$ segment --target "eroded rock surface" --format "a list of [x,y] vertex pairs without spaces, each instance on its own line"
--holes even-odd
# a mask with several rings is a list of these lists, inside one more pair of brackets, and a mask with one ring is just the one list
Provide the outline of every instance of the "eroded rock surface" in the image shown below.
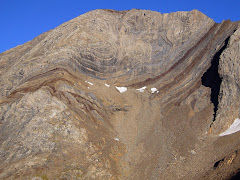
[[[97,10],[86,13],[47,32],[24,44],[0,54],[0,179],[202,179],[227,178],[233,174],[240,166],[238,159],[240,146],[238,142],[239,133],[222,137],[217,136],[222,132],[239,116],[239,45],[240,41],[239,36],[238,22],[224,21],[218,24],[197,10],[165,14],[149,11],[133,9],[129,11]],[[210,68],[212,59],[222,49],[219,64],[219,73],[222,80],[218,106],[211,101],[212,89],[202,84],[202,76]]]

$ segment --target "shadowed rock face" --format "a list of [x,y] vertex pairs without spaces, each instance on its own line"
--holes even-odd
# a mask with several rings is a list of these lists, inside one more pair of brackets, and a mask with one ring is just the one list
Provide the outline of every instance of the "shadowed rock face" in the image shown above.
[[[0,179],[204,179],[229,178],[240,166],[238,133],[222,137],[217,135],[226,130],[239,115],[239,51],[240,35],[237,22],[224,21],[219,25],[197,10],[164,14],[157,12],[133,9],[129,11],[97,10],[86,13],[47,32],[24,44],[0,54]],[[221,82],[220,87],[206,85],[218,73],[204,75],[204,84],[201,77],[215,63],[211,63],[213,58],[219,65],[215,71],[219,71]],[[217,103],[212,102],[211,96],[214,88],[220,91]]]

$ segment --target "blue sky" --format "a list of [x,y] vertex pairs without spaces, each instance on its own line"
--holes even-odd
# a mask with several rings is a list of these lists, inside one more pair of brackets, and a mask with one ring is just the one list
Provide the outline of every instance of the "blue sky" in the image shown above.
[[240,20],[240,0],[131,0],[83,0],[85,1],[79,0],[0,0],[0,53],[4,51],[31,40],[42,33],[54,28],[63,23],[71,19],[91,10],[98,9],[128,10],[133,8],[151,10],[166,13],[178,11],[188,11],[196,8],[217,22],[229,19],[233,21]]

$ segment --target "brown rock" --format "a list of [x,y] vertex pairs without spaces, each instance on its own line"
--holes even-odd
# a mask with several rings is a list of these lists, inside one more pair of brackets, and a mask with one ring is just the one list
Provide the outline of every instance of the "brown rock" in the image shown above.
[[[239,31],[237,22],[224,21],[219,25],[197,10],[165,14],[149,11],[133,9],[129,11],[97,10],[89,12],[61,25],[53,30],[49,31],[22,45],[0,54],[0,179],[211,179],[228,177],[240,167],[238,150],[240,149],[238,142],[239,133],[219,138],[218,134],[226,129],[239,115],[238,85],[240,81],[238,72],[239,48]],[[224,51],[221,55],[219,72],[222,80],[219,106],[211,102],[212,90],[202,83],[202,76],[207,70],[219,50]],[[205,75],[204,81],[209,81],[209,75]],[[230,37],[229,42],[225,41]]]

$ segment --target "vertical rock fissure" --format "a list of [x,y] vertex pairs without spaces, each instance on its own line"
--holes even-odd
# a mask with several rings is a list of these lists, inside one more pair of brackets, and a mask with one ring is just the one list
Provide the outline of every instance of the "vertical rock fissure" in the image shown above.
[[218,98],[220,90],[220,87],[222,80],[218,72],[220,56],[222,53],[226,48],[230,37],[228,37],[225,41],[225,43],[221,49],[215,54],[211,62],[211,65],[209,69],[203,74],[202,79],[202,85],[206,86],[211,88],[211,102],[213,103],[214,107],[214,114],[213,121],[215,121],[218,108],[219,101]]

